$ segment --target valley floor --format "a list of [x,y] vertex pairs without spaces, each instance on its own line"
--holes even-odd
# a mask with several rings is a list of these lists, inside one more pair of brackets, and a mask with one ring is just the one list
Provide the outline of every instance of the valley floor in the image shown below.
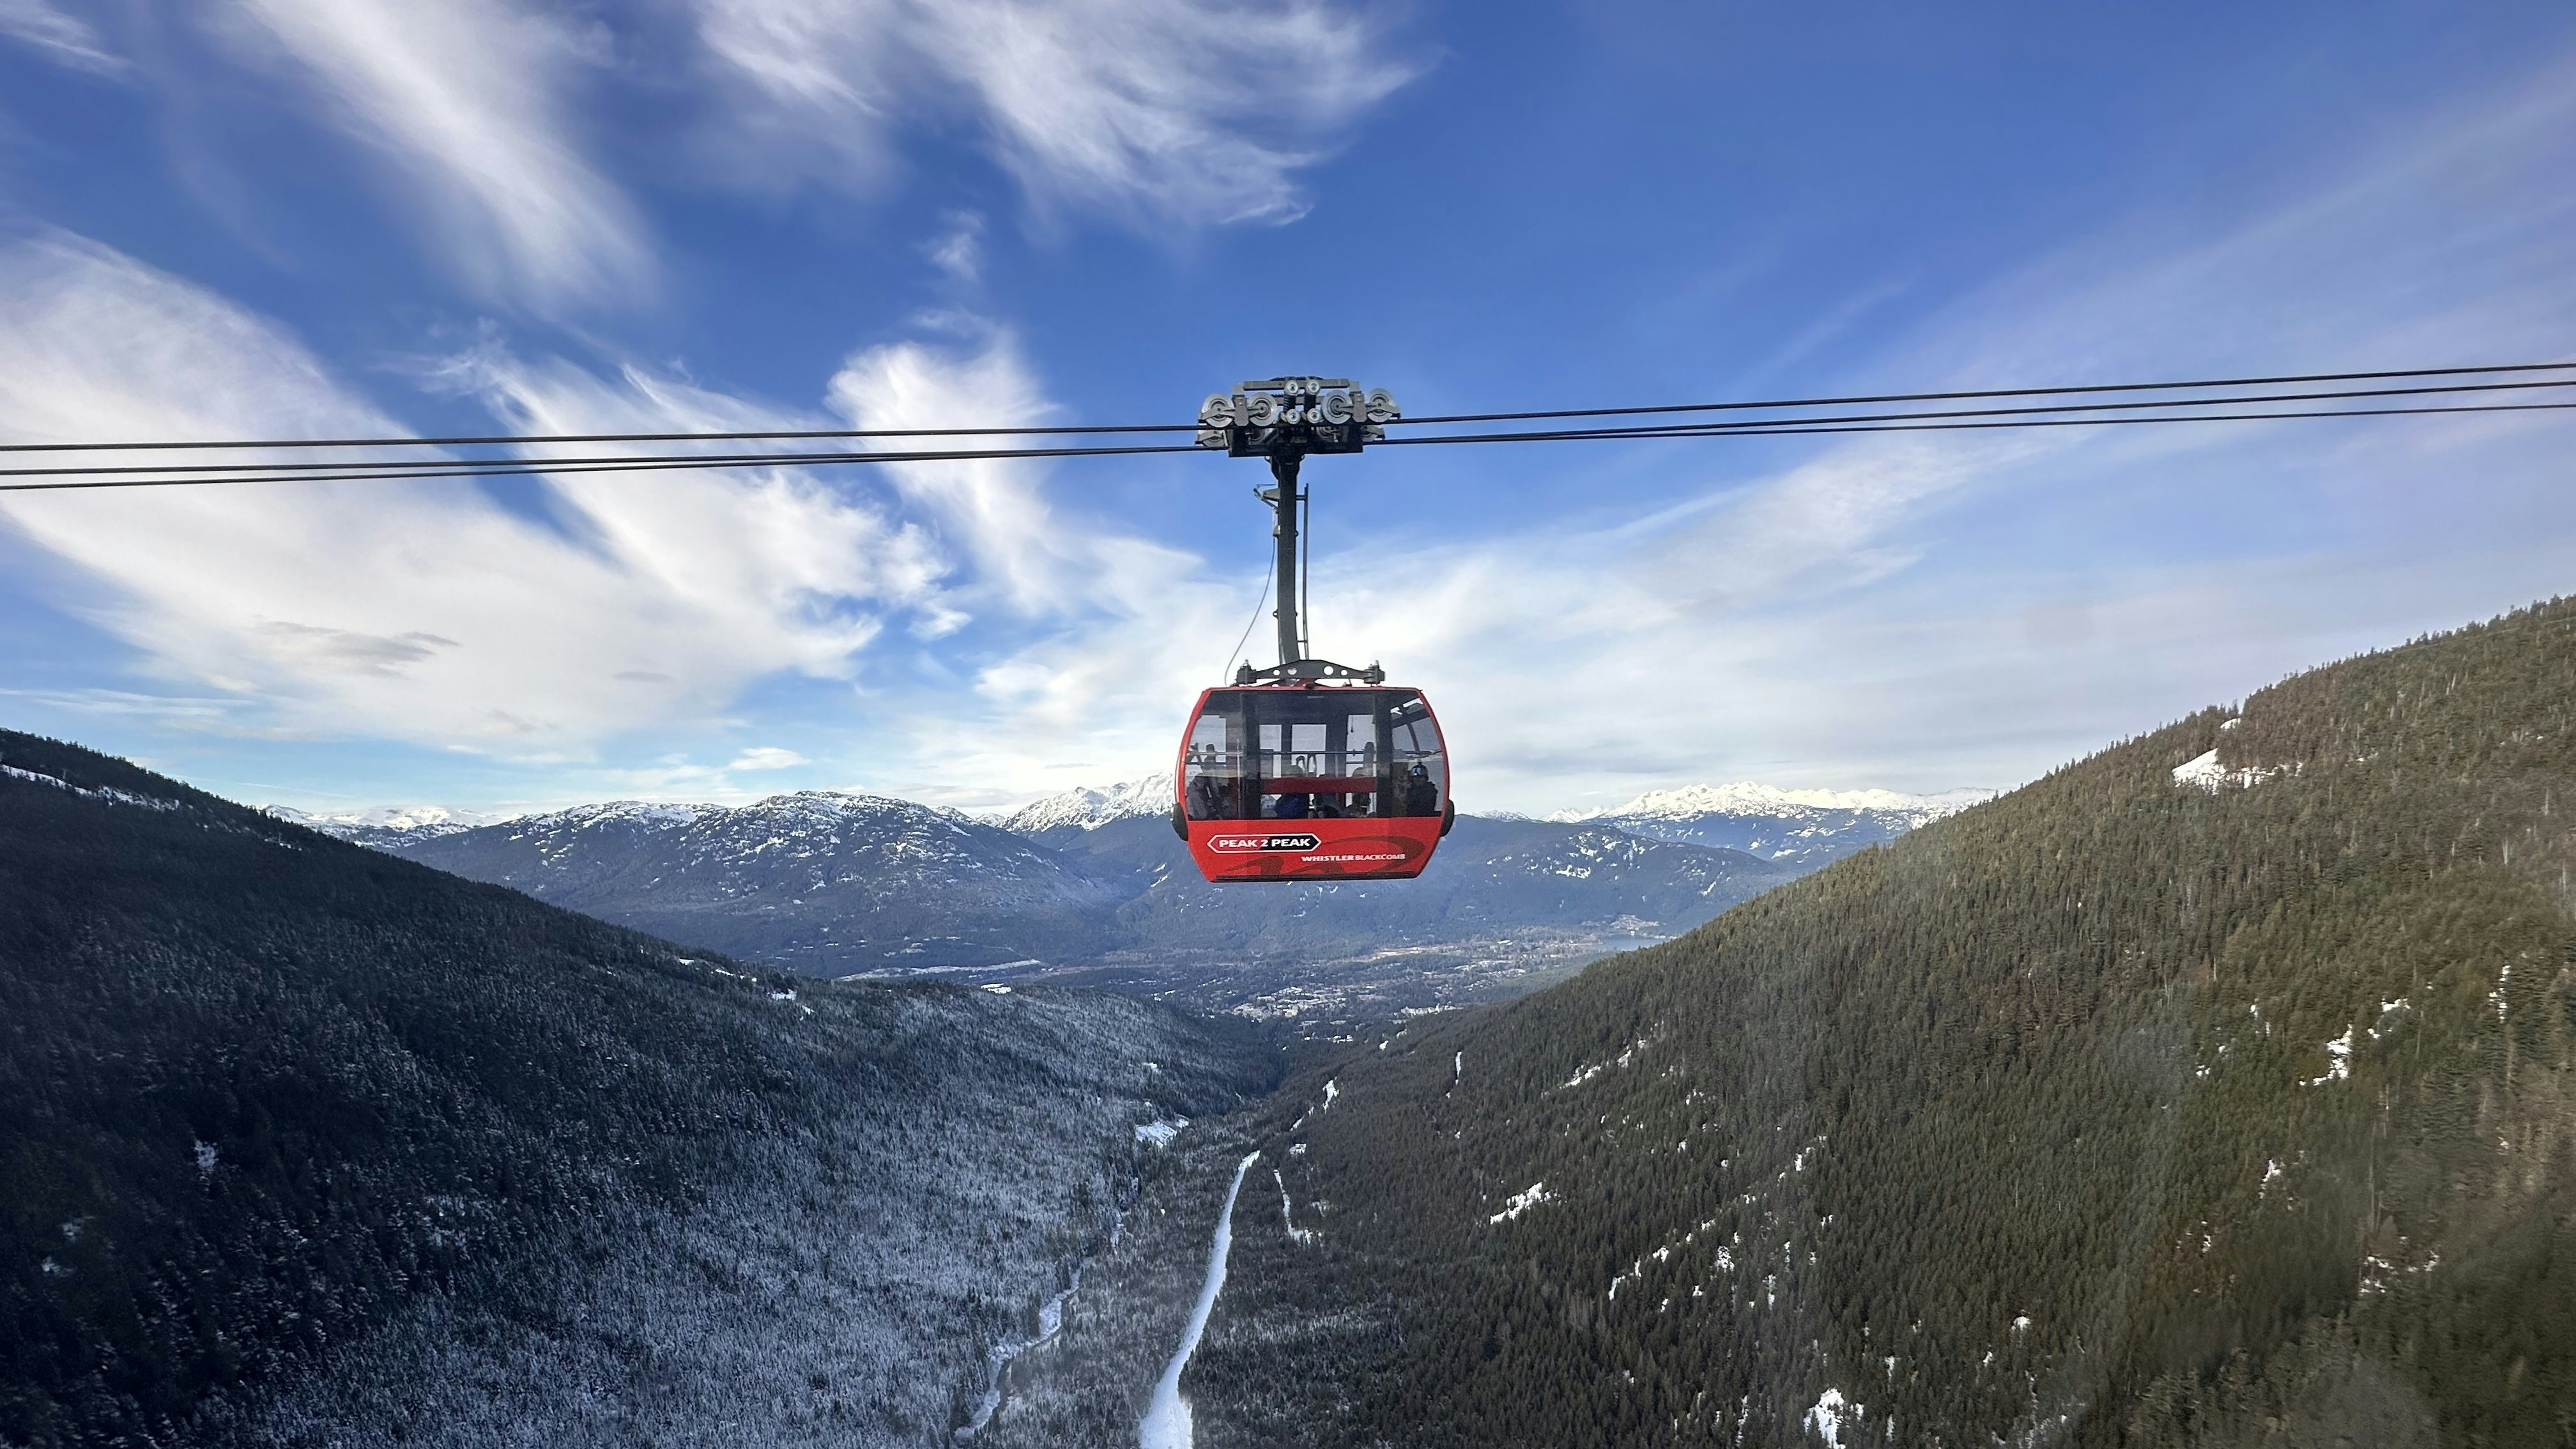
[[1273,1024],[1302,1041],[1346,1041],[1389,1020],[1501,1001],[1569,979],[1597,959],[1668,939],[1642,922],[1609,930],[1524,927],[1433,943],[1398,943],[1361,950],[1325,951],[1294,956],[1138,951],[1115,953],[1091,964],[1059,965],[1033,961],[931,972],[940,979],[995,984],[1046,982],[1093,987]]

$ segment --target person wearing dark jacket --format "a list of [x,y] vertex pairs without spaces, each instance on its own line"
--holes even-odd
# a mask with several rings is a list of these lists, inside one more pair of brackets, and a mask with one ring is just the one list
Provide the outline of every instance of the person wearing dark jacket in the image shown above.
[[1410,816],[1426,816],[1438,814],[1440,808],[1437,788],[1423,764],[1417,763],[1410,766],[1401,788],[1401,813]]

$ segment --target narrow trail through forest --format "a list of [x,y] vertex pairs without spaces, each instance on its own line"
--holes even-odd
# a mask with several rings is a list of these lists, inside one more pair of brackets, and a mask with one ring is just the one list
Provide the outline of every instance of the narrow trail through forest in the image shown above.
[[1241,1158],[1225,1198],[1215,1230],[1205,1279],[1179,1345],[1159,1381],[1140,1427],[1140,1449],[1192,1449],[1194,1436],[1190,1406],[1180,1393],[1179,1380],[1199,1342],[1224,1283],[1231,1244],[1231,1217],[1246,1173],[1260,1155],[1257,1150]]

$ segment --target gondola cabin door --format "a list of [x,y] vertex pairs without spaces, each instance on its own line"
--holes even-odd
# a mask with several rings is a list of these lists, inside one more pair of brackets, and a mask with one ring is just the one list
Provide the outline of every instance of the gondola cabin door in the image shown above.
[[1436,720],[1421,692],[1407,688],[1338,686],[1302,682],[1207,689],[1198,697],[1180,750],[1174,820],[1202,874],[1212,882],[1392,879],[1420,875],[1453,817],[1446,754]]

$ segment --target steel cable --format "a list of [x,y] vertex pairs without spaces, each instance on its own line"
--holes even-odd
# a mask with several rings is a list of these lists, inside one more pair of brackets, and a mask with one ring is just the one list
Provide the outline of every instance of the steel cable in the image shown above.
[[[1648,440],[1673,438],[2003,429],[2447,414],[2565,411],[2576,403],[2510,403],[2278,410],[2278,403],[2503,392],[2576,386],[2576,379],[2560,379],[2089,403],[1647,424],[1621,427],[1440,434],[1383,439],[1378,446],[1589,440]],[[1096,447],[593,456],[579,457],[452,458],[335,463],[317,460],[226,464],[94,465],[0,469],[0,492],[206,485],[255,481],[309,483],[718,469],[1147,455],[1211,451],[1183,444],[1127,444]],[[2160,409],[2195,406],[2269,410],[2171,414]]]
[[[323,439],[220,439],[104,442],[0,442],[0,453],[45,452],[272,450],[551,445],[571,443],[813,441],[836,439],[1106,435],[1195,431],[1196,422],[1132,425],[996,426],[904,429],[829,429],[628,433],[509,434]],[[2576,370],[2574,361],[2165,381],[2032,387],[1423,416],[1393,420],[1404,426],[1743,410],[1764,410],[2150,391],[2177,391]]]

